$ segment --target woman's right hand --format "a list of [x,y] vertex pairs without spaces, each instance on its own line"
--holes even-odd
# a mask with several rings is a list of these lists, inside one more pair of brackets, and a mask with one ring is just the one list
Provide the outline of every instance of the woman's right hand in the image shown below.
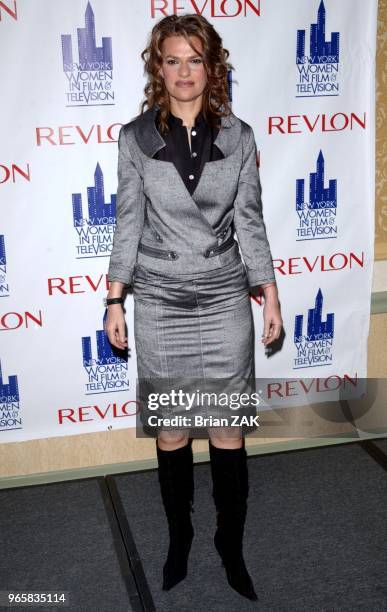
[[108,310],[105,324],[105,329],[110,343],[117,348],[123,350],[128,347],[128,340],[125,334],[125,321],[124,312],[121,304],[112,304],[107,307]]

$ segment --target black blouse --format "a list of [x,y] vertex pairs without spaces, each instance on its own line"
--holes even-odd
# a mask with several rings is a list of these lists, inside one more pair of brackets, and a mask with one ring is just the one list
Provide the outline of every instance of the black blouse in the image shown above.
[[[194,125],[191,130],[191,150],[189,144],[188,131],[181,118],[177,117],[170,112],[168,118],[169,132],[165,134],[161,134],[167,145],[154,154],[154,159],[165,161],[173,162],[182,179],[185,184],[188,191],[192,195],[197,185],[205,163],[209,161],[214,161],[224,158],[223,154],[214,143],[219,131],[219,128],[210,127],[205,121],[201,111],[196,117]],[[158,114],[156,117],[156,125],[158,128]]]

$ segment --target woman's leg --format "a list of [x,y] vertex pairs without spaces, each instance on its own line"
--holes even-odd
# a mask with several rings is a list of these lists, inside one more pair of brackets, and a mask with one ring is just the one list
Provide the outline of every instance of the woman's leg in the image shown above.
[[158,472],[161,494],[168,522],[169,534],[170,539],[167,559],[163,568],[163,590],[169,590],[186,577],[188,558],[194,533],[190,514],[193,510],[194,490],[192,447],[187,433],[181,431],[161,431],[156,441],[158,465]]
[[222,559],[230,586],[242,595],[252,600],[258,599],[244,561],[242,550],[244,528],[247,511],[247,501],[249,488],[248,479],[247,456],[244,439],[237,428],[229,428],[225,429],[209,428],[209,448],[213,486],[213,495],[217,512],[217,528],[214,538],[215,546]]

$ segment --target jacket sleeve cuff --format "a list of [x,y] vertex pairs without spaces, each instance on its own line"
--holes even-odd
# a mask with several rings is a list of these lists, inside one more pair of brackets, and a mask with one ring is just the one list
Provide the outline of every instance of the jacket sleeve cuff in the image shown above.
[[116,264],[109,267],[107,276],[110,283],[111,282],[118,281],[123,283],[126,285],[131,285],[133,278],[133,271],[129,267],[121,266]]
[[264,276],[260,271],[252,269],[246,268],[249,286],[252,287],[262,285],[266,283],[276,282],[275,276],[271,275]]

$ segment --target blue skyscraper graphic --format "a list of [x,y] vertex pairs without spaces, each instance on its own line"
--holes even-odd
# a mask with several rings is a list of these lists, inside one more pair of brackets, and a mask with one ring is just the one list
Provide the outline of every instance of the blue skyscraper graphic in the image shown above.
[[[94,186],[87,187],[88,213],[88,217],[93,225],[105,225],[109,222],[109,218],[116,218],[116,194],[111,194],[111,198],[110,202],[105,202],[103,173],[98,162],[97,163],[94,175]],[[83,218],[82,201],[82,195],[79,193],[72,194],[72,199],[74,226],[79,227],[82,223]]]
[[[325,322],[322,321],[322,313],[323,297],[321,288],[318,289],[315,301],[315,307],[308,310],[308,316],[306,338],[309,341],[333,338],[334,332],[334,313],[328,313]],[[294,339],[295,343],[303,341],[303,313],[295,316],[295,326]]]
[[[127,358],[120,355],[127,353],[125,350],[113,349],[113,348],[108,339],[106,332],[103,330],[96,330],[97,358],[96,360],[99,365],[105,365],[117,363],[127,363]],[[91,343],[91,336],[87,337],[82,337],[82,343],[83,365],[88,366],[93,365],[93,361]]]
[[[332,32],[330,41],[325,41],[326,31],[325,33],[326,11],[323,0],[321,0],[318,11],[317,23],[311,23],[310,34],[310,63],[318,64],[330,61],[335,63],[339,63],[339,32]],[[306,54],[305,45],[306,30],[297,30],[297,37],[296,62],[300,64],[305,63],[303,59]],[[334,58],[329,61],[329,57]]]
[[227,85],[229,102],[232,103],[232,71],[231,69],[227,71]]
[[[316,172],[309,175],[309,209],[320,209],[337,208],[337,179],[329,179],[329,185],[326,189],[324,186],[324,173],[325,161],[321,149],[317,159]],[[305,180],[303,179],[296,179],[296,210],[300,211],[304,210]]]
[[12,375],[8,377],[8,384],[3,383],[2,371],[1,360],[0,361],[0,397],[5,398],[8,403],[14,402],[18,402],[20,398],[19,397],[19,391],[17,377],[16,375]]
[[5,267],[7,262],[6,259],[5,243],[5,239],[4,235],[0,235],[0,267]]
[[[111,37],[102,37],[102,46],[98,48],[96,44],[95,23],[94,13],[89,1],[85,13],[85,28],[77,28],[78,54],[79,63],[85,71],[93,69],[90,65],[96,62],[104,65],[102,69],[111,70],[113,67],[112,54],[112,41]],[[61,36],[62,45],[63,71],[71,71],[73,62],[72,37],[66,34]]]

